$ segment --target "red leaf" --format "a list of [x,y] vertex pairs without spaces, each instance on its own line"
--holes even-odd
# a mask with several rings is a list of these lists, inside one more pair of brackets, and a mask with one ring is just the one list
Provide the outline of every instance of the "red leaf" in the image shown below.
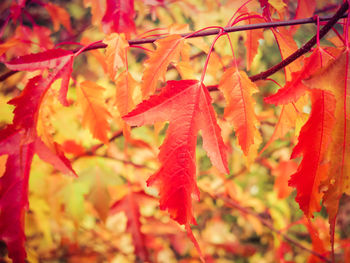
[[332,142],[329,148],[329,169],[327,181],[325,185],[328,189],[324,196],[323,202],[329,215],[332,249],[334,253],[334,235],[336,219],[339,205],[339,201],[343,193],[350,194],[350,127],[349,123],[350,113],[350,94],[349,90],[350,58],[350,53],[346,51],[320,71],[316,73],[304,83],[312,89],[321,89],[334,94],[336,102],[335,115],[336,119],[334,127],[332,131]]
[[27,55],[14,59],[9,62],[5,63],[8,68],[12,70],[23,71],[31,71],[52,68],[54,68],[65,62],[67,63],[73,55],[72,51],[61,49],[53,49],[49,50],[39,53],[31,54]]
[[21,145],[21,138],[23,134],[19,130],[15,130],[13,126],[9,126],[0,132],[0,155],[9,154],[6,164],[6,170],[4,175],[0,179],[0,239],[4,241],[7,245],[9,256],[13,261],[15,263],[21,263],[25,261],[26,255],[24,243],[25,242],[24,223],[24,212],[28,207],[28,184],[29,174],[32,158],[34,154],[34,145],[33,143]]
[[35,142],[35,150],[39,157],[44,161],[51,164],[55,168],[64,174],[71,176],[77,176],[71,165],[70,161],[66,158],[62,150],[61,151],[61,146],[54,142],[53,141],[53,145],[49,148],[40,138],[37,138]]
[[196,168],[195,161],[195,150],[197,133],[200,128],[203,132],[203,144],[213,162],[222,173],[228,173],[226,157],[224,151],[224,145],[220,133],[220,129],[217,124],[214,111],[210,103],[210,97],[204,85],[195,80],[183,80],[181,81],[169,81],[163,91],[158,95],[152,96],[147,100],[138,105],[135,110],[122,118],[129,124],[139,126],[157,122],[166,121],[170,122],[164,142],[160,148],[159,159],[162,164],[159,170],[148,179],[148,185],[156,185],[159,190],[160,198],[160,208],[169,212],[171,217],[179,223],[185,225],[191,239],[199,251],[199,246],[195,240],[190,228],[189,224],[196,222],[193,215],[192,202],[192,196],[199,200],[199,193],[195,179]]
[[296,72],[292,72],[292,79],[286,83],[286,84],[283,88],[279,89],[277,93],[270,96],[264,99],[265,102],[276,105],[287,104],[291,102],[295,102],[306,92],[307,88],[302,81],[306,79],[316,72],[322,65],[322,63],[327,63],[330,57],[324,55],[326,54],[321,48],[316,48],[311,55],[311,56],[306,59],[303,67],[300,71]]
[[296,200],[307,217],[312,217],[314,212],[319,211],[321,207],[320,204],[322,194],[319,188],[322,181],[326,178],[328,165],[325,156],[330,140],[334,123],[335,99],[331,93],[314,89],[311,94],[312,104],[312,108],[310,116],[308,120],[302,128],[299,137],[299,141],[293,150],[291,158],[295,158],[303,154],[303,158],[296,173],[292,175],[288,185],[295,186],[297,190]]
[[140,215],[139,198],[147,197],[147,195],[142,192],[133,192],[130,190],[128,194],[127,194],[120,200],[114,203],[111,208],[109,213],[114,214],[123,211],[128,219],[127,224],[127,231],[131,233],[133,241],[135,248],[135,254],[143,261],[149,261],[149,258],[147,249],[147,245],[145,241],[146,238],[144,234],[142,233],[141,228]]
[[[298,0],[298,5],[296,10],[296,14],[294,19],[301,19],[311,17],[314,13],[316,6],[316,0]],[[291,26],[290,30],[292,33],[296,31],[300,26],[301,25],[293,25],[295,26]]]
[[106,0],[106,10],[105,14],[102,19],[103,31],[108,34],[113,32],[118,33],[131,33],[135,32],[134,15],[135,17],[134,4],[134,0]]
[[15,106],[14,113],[13,124],[17,127],[25,129],[27,132],[29,137],[32,138],[36,135],[36,128],[37,116],[42,98],[43,94],[47,88],[43,85],[39,84],[44,82],[41,76],[36,76],[28,81],[27,85],[19,96],[9,101],[8,104],[11,104]]

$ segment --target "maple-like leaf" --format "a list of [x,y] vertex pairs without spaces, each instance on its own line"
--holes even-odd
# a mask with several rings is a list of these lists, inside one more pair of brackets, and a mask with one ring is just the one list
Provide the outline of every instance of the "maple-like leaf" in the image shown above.
[[59,98],[62,104],[67,105],[68,103],[66,97],[70,75],[72,63],[72,57],[67,61],[63,61],[51,72],[47,78],[43,78],[39,75],[29,80],[26,86],[20,95],[9,101],[8,103],[15,106],[14,113],[13,124],[17,127],[25,129],[28,134],[29,139],[36,135],[36,129],[38,114],[40,107],[42,101],[45,94],[52,84],[57,78],[61,77],[63,78],[60,91]]
[[103,43],[107,44],[106,53],[106,60],[108,71],[108,73],[111,79],[114,80],[116,76],[116,74],[119,68],[124,67],[126,64],[126,51],[129,46],[124,34],[121,34],[113,33],[109,35],[103,40]]
[[286,84],[283,88],[279,89],[277,93],[263,99],[265,102],[278,105],[287,104],[291,102],[295,102],[306,92],[307,88],[302,81],[306,79],[316,72],[322,65],[322,63],[326,64],[330,57],[325,55],[325,52],[319,48],[316,48],[310,56],[305,60],[304,65],[300,71],[295,72],[291,73],[293,77]]
[[153,94],[156,88],[157,83],[159,79],[164,80],[166,71],[168,66],[171,62],[177,62],[178,60],[181,48],[183,45],[184,39],[179,35],[172,35],[162,39],[155,41],[157,48],[144,63],[145,69],[142,78],[142,90],[143,98],[148,98],[149,94]]
[[108,143],[108,139],[107,134],[109,130],[109,125],[108,120],[110,116],[103,97],[104,88],[91,81],[83,81],[77,88],[77,102],[80,106],[82,108],[83,116],[82,124],[87,127],[90,131],[94,138],[98,139],[105,143]]
[[160,122],[169,121],[169,125],[164,142],[160,148],[159,159],[162,165],[159,170],[148,179],[147,184],[157,186],[160,196],[160,208],[169,212],[170,216],[180,224],[184,224],[193,242],[199,251],[198,243],[195,240],[190,228],[189,224],[196,222],[193,215],[192,202],[192,197],[199,199],[199,193],[195,179],[196,172],[195,157],[195,152],[197,132],[202,129],[203,139],[203,145],[207,152],[213,164],[223,173],[228,173],[227,163],[224,144],[220,133],[220,129],[216,122],[215,113],[210,102],[210,96],[204,85],[195,80],[184,80],[180,81],[168,81],[166,86],[160,94],[152,96],[147,100],[138,105],[134,110],[122,118],[129,124],[138,126]]
[[106,11],[102,19],[102,28],[105,33],[127,33],[127,34],[135,32],[134,15],[135,17],[134,4],[134,0],[106,0]]
[[312,107],[310,116],[308,120],[302,128],[298,139],[298,143],[293,150],[291,158],[295,158],[303,154],[303,158],[296,173],[292,175],[288,185],[296,187],[297,191],[296,200],[307,217],[312,217],[314,212],[319,211],[321,207],[320,205],[322,194],[319,188],[321,183],[327,176],[328,164],[325,155],[329,145],[334,124],[335,100],[334,96],[329,92],[317,90],[311,91]]
[[146,197],[147,199],[147,195],[141,191],[137,192],[133,192],[130,188],[130,191],[120,200],[114,203],[110,209],[110,214],[114,214],[123,211],[127,218],[127,231],[132,235],[133,242],[135,249],[135,254],[143,261],[149,261],[149,258],[147,249],[146,238],[145,234],[141,230],[141,225],[140,218],[141,216],[140,211],[139,200]]
[[331,62],[324,68],[320,71],[316,73],[309,79],[304,82],[308,86],[313,89],[321,89],[334,94],[336,102],[335,115],[336,119],[332,133],[332,142],[329,148],[329,171],[327,175],[327,180],[324,185],[329,188],[324,196],[323,201],[329,215],[329,219],[330,225],[332,248],[334,247],[334,238],[335,224],[339,205],[339,201],[343,193],[350,194],[350,122],[349,124],[350,113],[349,70],[349,57],[350,55],[348,51],[344,51],[337,59]]
[[218,87],[224,94],[227,105],[225,108],[224,117],[233,124],[239,143],[245,155],[248,155],[251,147],[255,143],[255,139],[259,137],[259,134],[256,126],[258,122],[254,110],[255,102],[253,96],[251,95],[258,91],[256,85],[250,80],[245,72],[239,71],[235,68],[230,68],[224,72]]

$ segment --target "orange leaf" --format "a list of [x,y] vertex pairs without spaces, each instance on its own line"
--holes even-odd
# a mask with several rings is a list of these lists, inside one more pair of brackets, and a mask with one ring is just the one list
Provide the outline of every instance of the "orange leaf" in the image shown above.
[[126,114],[131,110],[134,108],[133,95],[134,90],[135,88],[138,84],[134,79],[130,73],[126,71],[123,71],[118,77],[115,82],[116,86],[116,104],[119,112],[121,116],[125,115]]
[[58,31],[60,27],[59,27],[61,23],[69,32],[73,32],[72,31],[70,20],[70,16],[68,12],[64,9],[63,8],[49,2],[45,4],[45,6],[50,15],[51,16],[55,32],[56,31]]
[[157,48],[150,56],[151,57],[144,62],[145,70],[142,77],[142,92],[143,98],[147,97],[155,91],[158,80],[160,79],[164,80],[166,71],[168,66],[171,62],[177,62],[179,58],[180,51],[183,45],[184,39],[179,35],[171,35],[171,36],[155,41]]
[[94,138],[98,139],[105,143],[108,143],[108,139],[107,134],[109,130],[109,126],[108,119],[110,118],[110,114],[108,111],[102,95],[105,90],[104,88],[98,85],[93,82],[87,81],[83,81],[77,88],[77,102],[82,109],[83,115],[82,125],[87,127],[90,131]]
[[224,117],[231,122],[232,122],[240,145],[246,157],[249,154],[250,148],[256,141],[255,140],[259,135],[256,125],[258,121],[254,111],[255,102],[252,96],[253,93],[257,92],[257,87],[248,77],[246,73],[242,71],[239,72],[236,68],[230,68],[224,72],[224,73],[219,84],[219,88],[224,94],[227,104],[224,114]]
[[103,40],[103,43],[107,44],[106,53],[106,58],[107,62],[108,74],[113,81],[116,77],[117,72],[119,68],[127,66],[126,65],[126,51],[129,46],[124,34],[121,34],[113,33],[109,35]]
[[[245,43],[246,49],[246,58],[247,70],[250,70],[251,65],[254,59],[257,54],[259,45],[259,39],[263,39],[263,29],[258,29],[254,30],[247,30],[246,33],[246,39]],[[262,19],[256,18],[250,18],[246,20],[248,24],[254,24],[266,22]],[[251,13],[252,16],[255,13]]]
[[288,186],[288,181],[290,177],[290,175],[296,171],[298,166],[296,162],[292,161],[280,161],[277,166],[272,169],[272,174],[276,177],[274,185],[274,189],[277,193],[278,198],[283,199],[289,196],[289,195],[292,191],[292,188]]
[[86,8],[90,6],[91,8],[92,19],[92,23],[95,25],[101,25],[101,21],[104,15],[106,8],[106,1],[104,0],[84,0],[84,5]]
[[[298,49],[298,47],[291,34],[284,28],[280,27],[277,29],[273,29],[272,31],[277,41],[281,56],[283,60],[293,53]],[[300,60],[301,62],[302,56],[284,68],[287,81],[291,81],[292,77],[291,73],[299,71],[301,69],[301,65]]]

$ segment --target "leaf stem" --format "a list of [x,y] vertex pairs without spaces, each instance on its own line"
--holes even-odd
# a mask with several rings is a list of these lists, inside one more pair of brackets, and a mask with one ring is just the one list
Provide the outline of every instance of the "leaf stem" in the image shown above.
[[[317,38],[322,39],[328,32],[337,22],[339,19],[343,17],[349,6],[347,1],[342,4],[342,5],[335,14],[322,29],[300,48],[288,57],[266,71],[260,73],[256,75],[250,77],[251,80],[254,81],[265,79],[269,76],[273,74],[291,63],[304,54],[311,50],[311,49],[317,42]],[[313,18],[311,18],[317,22],[317,19]],[[323,19],[319,18],[320,22]]]
[[[223,27],[223,33],[227,33],[250,30],[275,27],[295,25],[317,23],[317,19],[314,17],[310,17],[310,18],[282,21],[262,23],[229,27]],[[292,62],[299,57],[309,51],[316,42],[316,35],[312,39],[290,56],[278,64],[266,71],[251,77],[252,81],[263,79],[271,75]],[[319,17],[319,21],[328,21],[328,23],[320,30],[319,35],[319,39],[323,38],[326,33],[335,25],[337,21],[341,18],[347,17],[345,13],[348,8],[348,3],[346,0],[333,17]],[[212,35],[217,35],[220,31],[219,27],[215,29],[210,29],[198,32],[192,32],[181,34],[182,37],[191,38],[198,37],[202,37]],[[158,37],[147,38],[139,39],[129,40],[129,45],[138,45],[143,44],[152,43],[159,39],[164,38],[160,36]],[[102,49],[107,47],[107,45],[101,42],[95,44],[85,48],[83,52],[96,49]],[[9,77],[16,73],[15,71],[9,71],[0,76],[0,82],[5,80]],[[73,53],[79,52],[82,48],[78,48],[71,51],[75,52]]]

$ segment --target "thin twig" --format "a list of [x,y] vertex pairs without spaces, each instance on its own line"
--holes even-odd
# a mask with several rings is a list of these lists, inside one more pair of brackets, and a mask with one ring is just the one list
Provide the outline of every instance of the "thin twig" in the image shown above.
[[[295,25],[308,24],[315,23],[318,21],[314,16],[309,18],[291,20],[262,23],[229,27],[224,27],[224,32],[228,33],[242,31],[252,30],[257,29],[277,27]],[[321,39],[333,26],[340,18],[347,17],[344,14],[348,7],[346,1],[334,16],[330,17],[319,17],[320,21],[330,21],[321,29],[320,34]],[[190,36],[189,38],[203,37],[206,36],[215,35],[219,33],[219,29],[212,29],[208,30],[205,30],[197,33],[189,32],[180,35],[184,37]],[[166,36],[159,36],[155,37],[140,39],[129,40],[129,45],[137,45],[151,43],[155,42],[156,40],[164,38]],[[84,52],[91,50],[98,49],[103,49],[107,47],[102,41],[85,49]],[[0,81],[3,81],[17,72],[18,71],[10,71],[0,76]],[[283,61],[277,66],[283,66],[287,65],[296,59],[290,61],[285,65],[284,64],[280,65]],[[72,50],[74,53],[78,52],[80,48]],[[296,58],[309,51],[314,44],[310,48]],[[270,75],[279,70],[279,68],[272,73]],[[257,75],[252,77],[257,77],[261,75]],[[267,74],[265,70],[263,73]],[[324,32],[322,35],[321,31]],[[323,29],[326,28],[324,31]]]
[[[82,157],[91,156],[93,156],[98,149],[105,145],[104,143],[100,143],[100,144],[95,145],[91,147],[91,148],[87,150],[83,153],[79,155],[78,155],[71,159],[71,162],[74,162]],[[118,131],[113,134],[113,135],[109,140],[109,142],[111,142],[120,137],[123,136],[123,132],[122,131]]]
[[240,204],[227,197],[223,195],[217,195],[217,199],[218,198],[222,200],[228,205],[246,214],[252,215],[253,216],[257,218],[261,223],[272,231],[281,236],[284,240],[293,245],[317,257],[321,260],[328,263],[332,263],[329,259],[315,251],[312,250],[308,248],[291,238],[287,235],[279,230],[273,227],[273,225],[254,211],[246,207],[241,206]]

